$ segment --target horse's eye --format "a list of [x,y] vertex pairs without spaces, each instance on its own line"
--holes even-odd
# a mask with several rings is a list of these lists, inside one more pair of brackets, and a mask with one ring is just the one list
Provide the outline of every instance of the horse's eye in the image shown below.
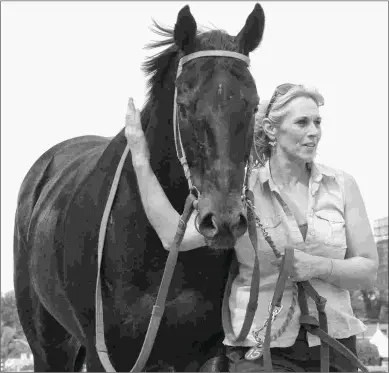
[[258,111],[258,106],[255,106],[254,110],[254,114],[256,114]]

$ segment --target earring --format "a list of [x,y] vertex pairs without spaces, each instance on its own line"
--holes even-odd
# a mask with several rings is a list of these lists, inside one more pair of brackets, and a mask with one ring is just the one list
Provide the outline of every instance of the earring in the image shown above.
[[275,140],[273,141],[269,141],[269,145],[272,147],[274,147],[276,145],[277,141]]

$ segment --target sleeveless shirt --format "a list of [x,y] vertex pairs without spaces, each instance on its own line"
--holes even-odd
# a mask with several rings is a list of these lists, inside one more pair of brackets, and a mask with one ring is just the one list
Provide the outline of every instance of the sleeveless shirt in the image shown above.
[[[343,172],[313,162],[309,165],[310,171],[306,239],[304,240],[293,213],[279,195],[277,187],[270,176],[269,161],[263,167],[255,168],[251,173],[249,187],[254,193],[256,212],[265,229],[270,235],[278,250],[283,254],[285,247],[292,247],[313,255],[344,260],[347,246],[346,237],[346,225],[344,211],[345,202],[344,179]],[[329,335],[338,339],[347,338],[365,331],[366,327],[353,313],[349,292],[330,283],[313,277],[310,282],[320,295],[327,299],[326,308]],[[268,306],[271,302],[279,272],[277,267],[270,263],[277,258],[264,238],[261,231],[257,226],[258,244],[258,251],[260,263],[260,286],[258,298],[258,305],[253,324],[245,341],[235,344],[226,337],[223,343],[227,345],[253,346],[257,343],[253,333],[261,328],[268,316]],[[229,302],[232,326],[236,336],[242,327],[250,292],[250,286],[253,272],[254,252],[247,233],[238,240],[235,249],[239,265],[239,273],[233,282]],[[300,329],[299,318],[301,313],[297,301],[297,285],[288,279],[282,301],[283,308],[273,323],[271,330],[271,347],[288,347],[293,345]],[[318,313],[314,301],[307,297],[310,314],[318,318]],[[319,345],[321,339],[308,333],[308,346]],[[265,328],[257,335],[264,341]]]

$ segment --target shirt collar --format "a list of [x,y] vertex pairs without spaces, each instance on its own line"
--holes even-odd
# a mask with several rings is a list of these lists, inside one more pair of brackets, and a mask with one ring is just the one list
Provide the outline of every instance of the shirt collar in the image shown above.
[[311,171],[311,178],[313,182],[317,182],[318,183],[322,180],[323,176],[326,176],[331,178],[335,178],[335,172],[332,170],[323,165],[313,162],[312,162],[308,164],[308,167]]
[[[320,164],[314,162],[308,163],[308,167],[311,171],[311,176],[312,184],[320,184],[320,183],[324,176],[335,178],[335,174],[334,171]],[[263,185],[267,182],[271,190],[279,191],[277,187],[274,183],[271,177],[270,170],[269,160],[267,160],[264,166],[258,168],[258,178],[259,182]]]

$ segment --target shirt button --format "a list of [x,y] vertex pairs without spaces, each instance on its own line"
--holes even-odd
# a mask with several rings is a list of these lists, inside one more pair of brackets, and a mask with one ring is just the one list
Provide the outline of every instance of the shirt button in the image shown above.
[[315,234],[313,231],[309,234],[312,236],[316,235]]

